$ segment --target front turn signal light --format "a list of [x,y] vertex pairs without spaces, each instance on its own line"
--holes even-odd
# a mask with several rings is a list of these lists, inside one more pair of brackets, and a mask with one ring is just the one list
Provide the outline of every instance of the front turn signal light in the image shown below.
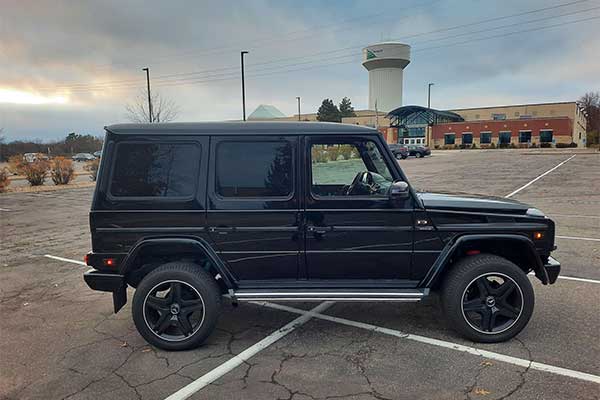
[[544,236],[542,232],[534,232],[534,234],[533,235],[535,240],[541,240],[543,237]]

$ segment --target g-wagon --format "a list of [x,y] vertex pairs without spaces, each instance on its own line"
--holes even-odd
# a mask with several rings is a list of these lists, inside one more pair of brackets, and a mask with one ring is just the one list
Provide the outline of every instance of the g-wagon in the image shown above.
[[83,276],[91,289],[112,292],[115,313],[127,303],[126,287],[136,288],[132,304],[133,320],[140,334],[152,345],[169,350],[189,349],[201,344],[215,328],[223,299],[233,302],[264,300],[278,301],[415,302],[437,291],[450,326],[466,337],[478,342],[504,342],[524,329],[534,309],[534,293],[527,275],[531,271],[544,284],[554,284],[561,267],[550,255],[554,248],[555,224],[536,208],[508,199],[417,192],[411,185],[377,129],[333,123],[233,123],[124,124],[108,126],[90,216],[92,248],[85,261],[92,269]]

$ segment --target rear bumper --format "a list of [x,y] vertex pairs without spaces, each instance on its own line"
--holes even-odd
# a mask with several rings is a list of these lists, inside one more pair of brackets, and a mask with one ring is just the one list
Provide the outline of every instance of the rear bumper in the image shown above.
[[84,280],[89,287],[94,290],[108,292],[112,292],[113,298],[114,312],[116,313],[126,304],[127,300],[126,290],[127,284],[124,276],[119,274],[106,273],[94,270],[90,270],[84,273]]
[[549,257],[548,260],[544,266],[548,279],[548,283],[551,284],[555,283],[560,273],[561,268],[561,264],[557,260],[552,257]]

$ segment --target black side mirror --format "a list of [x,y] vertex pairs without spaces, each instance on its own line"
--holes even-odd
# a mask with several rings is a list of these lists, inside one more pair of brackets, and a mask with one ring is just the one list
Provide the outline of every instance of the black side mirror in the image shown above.
[[403,181],[397,181],[393,182],[390,188],[389,193],[390,200],[406,199],[410,196],[409,184]]

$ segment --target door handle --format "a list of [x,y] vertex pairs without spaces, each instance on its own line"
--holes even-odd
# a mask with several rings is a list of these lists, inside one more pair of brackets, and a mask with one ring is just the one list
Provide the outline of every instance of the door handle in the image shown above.
[[307,231],[311,233],[320,234],[324,234],[327,232],[332,231],[332,227],[329,227],[313,226],[312,225],[307,227]]
[[209,227],[208,230],[211,233],[217,233],[221,235],[225,235],[236,230],[232,227]]

